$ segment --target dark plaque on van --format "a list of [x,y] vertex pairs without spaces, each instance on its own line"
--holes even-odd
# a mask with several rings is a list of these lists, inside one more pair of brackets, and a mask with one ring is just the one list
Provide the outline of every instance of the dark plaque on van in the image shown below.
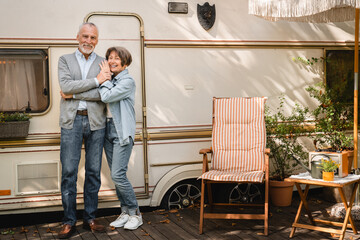
[[216,14],[215,9],[215,4],[211,6],[207,1],[204,5],[201,5],[197,4],[197,16],[200,24],[206,31],[208,30],[214,25],[215,21]]
[[183,2],[169,2],[168,5],[168,13],[176,13],[187,14],[188,12],[188,4]]

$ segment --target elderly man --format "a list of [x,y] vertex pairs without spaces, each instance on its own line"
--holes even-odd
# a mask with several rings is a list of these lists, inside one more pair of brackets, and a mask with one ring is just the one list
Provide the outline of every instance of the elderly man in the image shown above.
[[100,96],[98,90],[98,85],[111,78],[110,73],[100,73],[100,64],[103,59],[92,51],[98,43],[98,28],[92,23],[85,23],[80,26],[77,36],[79,47],[74,53],[61,56],[59,60],[58,69],[59,82],[62,96],[60,107],[60,123],[61,131],[60,158],[62,166],[62,178],[61,182],[62,202],[64,210],[63,226],[59,234],[59,238],[69,238],[76,230],[75,226],[76,222],[76,209],[77,181],[78,167],[81,156],[82,143],[84,142],[85,152],[84,214],[83,219],[83,228],[97,232],[101,232],[105,231],[105,227],[95,222],[95,214],[97,210],[98,202],[98,193],[101,183],[100,177],[105,128],[105,104],[100,101]]

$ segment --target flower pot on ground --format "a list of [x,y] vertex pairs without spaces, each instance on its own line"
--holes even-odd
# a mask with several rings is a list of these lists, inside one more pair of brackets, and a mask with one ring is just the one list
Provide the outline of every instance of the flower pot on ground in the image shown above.
[[[266,109],[266,117],[265,117],[267,136],[267,148],[270,148],[270,158],[271,180],[283,182],[287,186],[288,182],[285,183],[283,180],[291,175],[296,170],[300,168],[298,163],[292,158],[295,157],[307,163],[308,153],[304,151],[303,146],[298,141],[298,137],[307,135],[308,131],[304,123],[307,118],[308,118],[309,110],[297,104],[295,106],[290,114],[285,114],[284,107],[284,97],[280,97],[280,104],[275,113],[271,114],[269,109]],[[280,183],[273,184],[273,187],[270,180],[270,198],[273,204],[276,205],[278,200],[272,200],[279,193],[271,193]],[[288,192],[287,196],[290,196],[290,200],[287,201],[287,205],[282,203],[277,206],[287,206],[291,204],[291,200],[293,189],[292,185],[291,187],[281,187],[283,191],[285,188]],[[283,197],[285,193],[282,193],[278,196]]]
[[290,206],[292,201],[292,197],[294,182],[288,182],[282,181],[270,180],[270,192],[269,190],[270,195],[271,203],[275,206],[283,207]]
[[26,113],[0,113],[0,138],[23,138],[28,136],[29,127],[30,121],[29,122],[30,116],[30,115]]

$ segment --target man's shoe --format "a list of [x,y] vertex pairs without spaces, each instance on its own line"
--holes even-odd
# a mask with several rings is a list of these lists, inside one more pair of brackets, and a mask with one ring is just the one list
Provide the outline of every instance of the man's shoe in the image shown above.
[[69,224],[64,224],[61,229],[62,230],[58,233],[58,237],[61,239],[67,239],[71,237],[76,230],[76,226],[72,226]]
[[110,226],[113,227],[122,227],[127,223],[129,219],[129,215],[127,213],[123,212],[122,212],[118,218],[114,221],[110,223]]
[[129,216],[129,219],[125,225],[124,224],[124,229],[133,230],[137,229],[137,228],[143,224],[142,217],[141,215],[131,215],[133,216]]
[[88,223],[84,222],[83,223],[83,228],[87,230],[91,230],[93,232],[104,232],[106,231],[104,226],[98,223],[94,220],[90,220]]

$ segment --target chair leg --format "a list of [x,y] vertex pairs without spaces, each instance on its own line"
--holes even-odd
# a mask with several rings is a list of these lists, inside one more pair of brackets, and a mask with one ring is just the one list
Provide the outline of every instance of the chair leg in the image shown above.
[[268,234],[268,221],[269,205],[269,183],[267,180],[265,183],[265,195],[264,212],[265,217],[264,222],[264,235],[267,236]]
[[202,234],[203,232],[204,213],[204,206],[205,190],[205,183],[203,178],[201,181],[201,195],[200,212],[200,217],[199,230],[199,234]]

